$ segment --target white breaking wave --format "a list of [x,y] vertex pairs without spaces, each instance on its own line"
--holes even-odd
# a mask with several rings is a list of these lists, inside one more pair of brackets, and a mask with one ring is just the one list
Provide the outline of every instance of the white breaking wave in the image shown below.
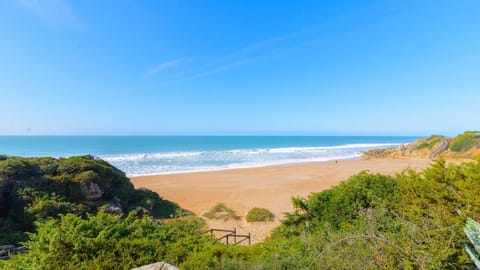
[[174,158],[178,158],[185,157],[200,155],[203,153],[201,152],[171,152],[169,153],[156,153],[134,154],[129,154],[109,155],[101,156],[102,159],[113,162],[116,161],[132,161],[150,159]]
[[216,171],[233,169],[254,168],[269,166],[303,163],[314,162],[323,162],[333,160],[341,160],[352,159],[360,157],[360,154],[356,154],[349,156],[342,156],[327,158],[315,158],[300,160],[284,160],[278,161],[266,162],[262,164],[258,163],[251,163],[231,164],[221,167],[216,167],[212,166],[208,167],[199,167],[188,169],[181,169],[168,171],[158,172],[155,170],[149,173],[139,171],[138,173],[133,172],[127,175],[132,177],[136,176],[159,175],[175,174],[188,173],[201,172]]
[[362,151],[377,148],[383,148],[397,146],[400,144],[387,143],[380,143],[376,144],[350,144],[335,146],[307,147],[260,148],[256,149],[212,150],[208,151],[151,153],[142,153],[99,156],[103,159],[126,172],[130,176],[161,174],[168,174],[243,168],[257,167],[295,163],[329,161],[327,160],[350,159],[360,157]]

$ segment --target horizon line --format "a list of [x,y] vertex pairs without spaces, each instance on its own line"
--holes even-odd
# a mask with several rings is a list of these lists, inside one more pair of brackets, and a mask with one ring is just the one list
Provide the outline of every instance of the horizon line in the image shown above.
[[57,137],[73,137],[77,136],[86,137],[124,137],[128,136],[133,137],[353,137],[351,136],[358,137],[422,137],[434,135],[443,135],[441,134],[419,135],[409,135],[401,134],[397,135],[387,134],[343,134],[339,135],[315,134],[261,134],[262,135],[256,134],[0,134],[0,137],[10,137],[14,136],[19,137],[33,137],[37,136],[40,137],[44,136]]

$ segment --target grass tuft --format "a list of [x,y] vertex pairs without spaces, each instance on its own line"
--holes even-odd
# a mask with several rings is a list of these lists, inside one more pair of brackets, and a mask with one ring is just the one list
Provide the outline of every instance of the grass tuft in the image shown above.
[[269,209],[255,207],[249,211],[246,217],[247,222],[258,222],[273,221],[274,215],[272,212],[268,210]]
[[238,219],[238,216],[237,216],[235,211],[232,209],[228,207],[223,203],[218,203],[214,206],[208,211],[203,214],[204,217],[211,219],[222,219],[226,221],[226,220],[233,219]]

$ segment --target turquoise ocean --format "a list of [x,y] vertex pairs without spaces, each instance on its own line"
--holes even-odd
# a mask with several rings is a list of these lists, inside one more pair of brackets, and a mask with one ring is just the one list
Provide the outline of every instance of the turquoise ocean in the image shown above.
[[377,148],[384,148],[412,142],[419,137],[381,136],[0,136],[0,154],[15,156],[43,156],[64,157],[89,154],[103,159],[123,170],[130,176],[218,170],[236,168],[243,168],[294,163],[322,161],[359,158],[362,151]]

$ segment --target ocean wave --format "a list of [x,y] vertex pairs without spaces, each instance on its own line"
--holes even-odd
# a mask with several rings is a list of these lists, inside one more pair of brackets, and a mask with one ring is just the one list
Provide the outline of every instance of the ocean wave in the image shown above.
[[230,169],[257,167],[277,165],[293,163],[318,162],[339,159],[348,159],[360,157],[361,152],[369,149],[390,147],[400,145],[392,143],[372,143],[368,144],[349,144],[334,146],[304,147],[290,147],[268,148],[221,150],[216,150],[189,152],[142,153],[100,156],[100,157],[123,170],[130,176],[148,175],[157,174],[169,174]]
[[307,147],[295,147],[273,148],[242,149],[224,150],[218,150],[220,151],[213,150],[197,152],[176,152],[154,153],[139,153],[131,154],[109,155],[99,156],[105,160],[110,161],[131,160],[129,161],[152,159],[164,159],[179,158],[194,157],[204,155],[210,155],[233,154],[237,155],[242,154],[252,155],[270,153],[296,153],[327,152],[328,150],[339,149],[373,148],[394,146],[398,146],[400,144],[386,143],[379,143],[375,144],[350,144],[335,146]]
[[237,169],[254,168],[282,165],[295,164],[307,163],[312,162],[324,162],[334,160],[345,160],[359,158],[361,153],[357,153],[352,155],[321,158],[313,158],[298,160],[297,159],[287,160],[274,161],[261,163],[245,163],[231,164],[224,166],[195,167],[193,168],[185,168],[174,170],[165,171],[157,170],[152,170],[151,172],[143,171],[133,172],[127,175],[131,177],[140,176],[159,175],[180,174],[187,173],[204,172],[217,171]]
[[123,160],[128,161],[126,160],[132,161],[150,159],[174,158],[188,157],[200,155],[203,153],[201,152],[169,152],[165,153],[148,153],[130,154],[108,155],[99,156],[103,159],[107,161],[119,161]]
[[332,146],[310,147],[290,147],[282,148],[260,149],[262,150],[274,153],[281,153],[302,152],[323,152],[334,149],[343,149],[366,148],[375,148],[380,147],[397,146],[400,144],[385,143],[381,143],[383,144],[349,144],[336,146]]

